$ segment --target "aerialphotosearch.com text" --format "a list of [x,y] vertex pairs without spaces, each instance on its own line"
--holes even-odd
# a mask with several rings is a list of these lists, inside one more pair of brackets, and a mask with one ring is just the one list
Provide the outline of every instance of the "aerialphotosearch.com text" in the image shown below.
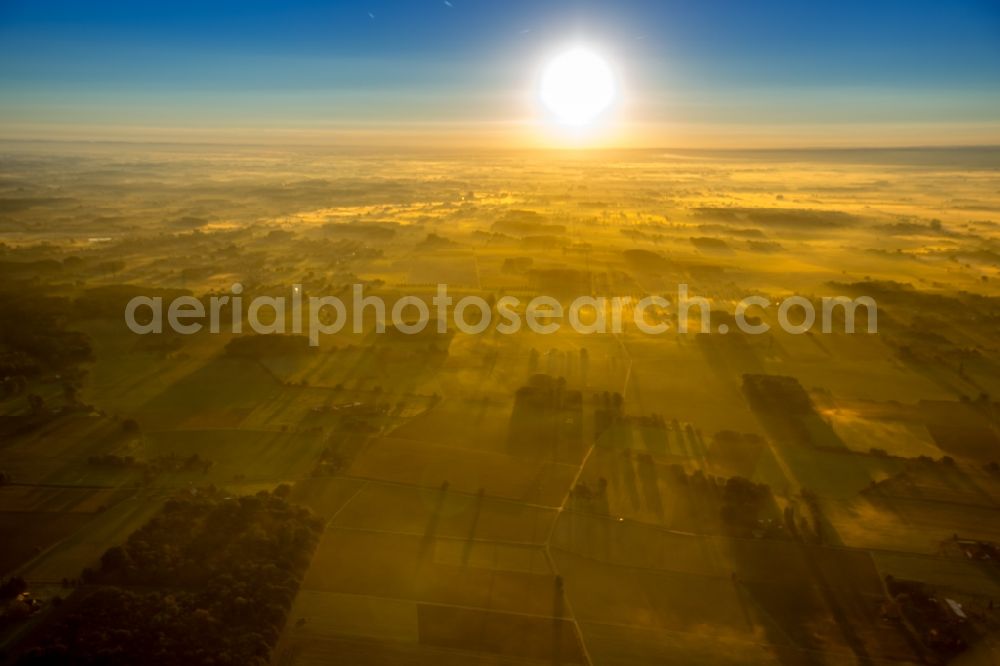
[[526,300],[510,294],[493,299],[471,294],[455,299],[441,283],[432,297],[410,295],[392,298],[365,293],[365,284],[353,284],[348,297],[304,295],[302,285],[293,285],[290,296],[258,295],[246,299],[242,285],[237,283],[226,293],[203,297],[181,296],[164,301],[162,296],[136,296],[126,304],[124,315],[128,329],[137,334],[161,334],[166,328],[180,334],[194,334],[206,329],[214,334],[225,330],[237,334],[250,331],[260,334],[307,334],[311,346],[318,346],[322,337],[344,331],[385,333],[388,327],[399,333],[413,335],[429,332],[446,333],[450,328],[471,335],[492,331],[509,336],[524,330],[543,335],[553,334],[566,327],[579,334],[620,334],[630,325],[643,334],[658,335],[674,330],[678,333],[730,333],[730,321],[744,334],[757,335],[771,331],[771,321],[788,334],[801,334],[818,329],[822,333],[837,332],[854,333],[856,314],[864,312],[864,332],[877,333],[877,303],[870,297],[831,296],[813,300],[802,296],[792,296],[776,301],[757,294],[737,301],[731,315],[713,327],[712,316],[721,314],[708,299],[689,294],[688,284],[678,284],[674,298],[654,294],[638,298],[623,296],[580,296],[569,301],[542,294]]

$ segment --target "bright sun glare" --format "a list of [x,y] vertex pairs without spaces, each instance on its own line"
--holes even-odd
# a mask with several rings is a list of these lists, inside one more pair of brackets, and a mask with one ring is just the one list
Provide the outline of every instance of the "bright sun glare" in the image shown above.
[[615,96],[615,82],[613,74],[607,62],[594,52],[584,47],[576,47],[559,54],[546,65],[540,81],[540,97],[542,102],[560,124],[573,127],[581,127],[592,123],[611,105]]

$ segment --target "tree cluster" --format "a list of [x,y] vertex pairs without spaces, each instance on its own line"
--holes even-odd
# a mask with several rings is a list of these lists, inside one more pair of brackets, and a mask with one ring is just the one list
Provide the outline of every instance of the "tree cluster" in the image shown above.
[[89,339],[84,333],[66,329],[73,315],[72,304],[66,299],[48,296],[33,288],[20,288],[15,290],[0,291],[0,311],[3,315],[0,319],[0,349],[4,349],[2,376],[29,376],[43,369],[59,370],[92,359],[92,351]]
[[242,666],[267,663],[269,652],[276,642],[323,525],[307,510],[287,503],[280,492],[231,499],[214,488],[168,501],[160,513],[129,537],[126,543],[106,551],[97,570],[84,570],[82,587],[66,602],[66,609],[37,645],[21,654],[18,664],[81,664],[165,666],[203,664]]
[[735,476],[728,479],[724,487],[720,514],[723,522],[731,527],[741,529],[754,529],[763,511],[770,506],[773,500],[770,488],[765,484],[755,483],[743,477]]

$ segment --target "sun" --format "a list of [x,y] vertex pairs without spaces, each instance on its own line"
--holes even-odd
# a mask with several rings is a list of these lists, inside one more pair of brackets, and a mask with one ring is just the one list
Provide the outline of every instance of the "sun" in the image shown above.
[[615,78],[610,66],[600,55],[585,47],[578,46],[557,54],[544,68],[540,81],[539,94],[542,103],[558,123],[571,127],[583,127],[594,123],[611,106],[616,94]]

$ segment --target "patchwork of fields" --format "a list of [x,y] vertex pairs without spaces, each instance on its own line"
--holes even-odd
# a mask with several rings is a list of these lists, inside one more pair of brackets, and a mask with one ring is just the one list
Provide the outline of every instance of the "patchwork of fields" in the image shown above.
[[[12,367],[34,353],[0,399],[0,577],[21,576],[43,604],[24,625],[0,628],[2,647],[12,651],[52,610],[51,598],[79,591],[82,572],[152,519],[168,499],[212,485],[235,497],[288,485],[288,501],[310,509],[325,525],[270,657],[275,665],[344,664],[803,664],[998,663],[1000,563],[987,556],[1000,540],[1000,200],[994,168],[943,150],[917,162],[899,153],[720,154],[497,155],[489,162],[460,155],[404,155],[367,158],[308,151],[257,156],[235,150],[222,161],[166,146],[123,164],[102,146],[78,146],[72,160],[43,147],[6,146],[5,177],[0,182],[0,296],[8,312],[59,306],[58,315],[18,320],[87,337],[88,356],[59,362],[11,336],[0,338],[0,360]],[[342,295],[358,282],[390,304],[407,294],[429,300],[442,282],[458,297],[668,296],[682,283],[709,303],[714,323],[728,321],[738,299],[870,295],[878,301],[878,333],[783,333],[774,308],[757,313],[770,332],[619,333],[461,333],[428,341],[347,328],[297,352],[278,346],[238,352],[233,332],[137,336],[124,327],[124,303],[140,293],[225,294],[238,281],[246,295]],[[939,645],[892,581],[919,582],[930,599],[955,601],[964,611],[941,625],[962,638],[963,650]]]

